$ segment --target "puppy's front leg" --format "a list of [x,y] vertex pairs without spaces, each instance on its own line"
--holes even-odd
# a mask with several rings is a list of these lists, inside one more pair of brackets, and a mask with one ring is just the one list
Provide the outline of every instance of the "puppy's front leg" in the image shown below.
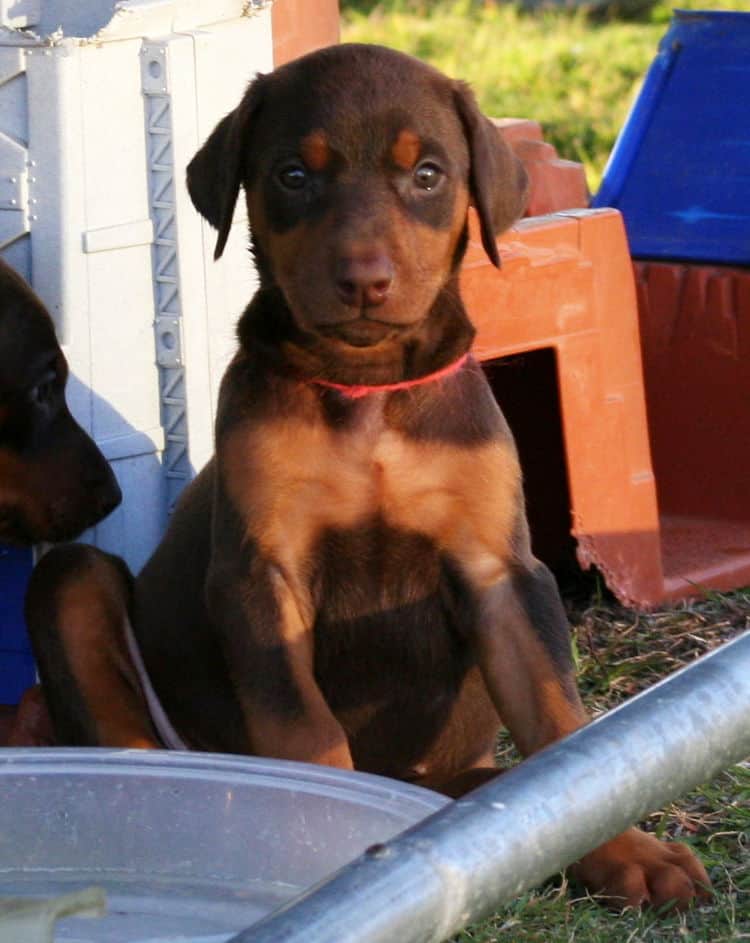
[[475,643],[479,665],[490,696],[521,753],[526,756],[578,729],[588,720],[576,686],[567,622],[552,576],[544,565],[535,561],[528,566],[511,569],[502,579],[479,591],[479,608]]
[[[588,720],[575,685],[567,622],[552,576],[543,565],[533,560],[526,566],[518,566],[498,582],[479,592],[479,613],[476,642],[479,663],[490,696],[521,752],[527,755],[582,726]],[[615,906],[667,905],[685,908],[696,897],[705,897],[710,882],[701,863],[685,845],[663,842],[633,827],[583,857],[571,870],[587,887]]]
[[255,552],[239,549],[212,563],[207,586],[209,610],[220,636],[228,667],[242,710],[251,751],[258,755],[309,762],[353,769],[353,762],[345,733],[328,706],[314,678],[313,665],[313,608],[304,591],[276,565]]

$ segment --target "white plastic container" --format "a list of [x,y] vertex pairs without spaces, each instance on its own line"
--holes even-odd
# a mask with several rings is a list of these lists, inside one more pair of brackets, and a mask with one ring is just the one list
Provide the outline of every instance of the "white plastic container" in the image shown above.
[[191,205],[184,183],[185,166],[217,121],[235,105],[253,74],[273,68],[270,4],[262,0],[0,0],[0,253],[31,282],[52,313],[71,369],[69,400],[75,414],[112,462],[125,496],[122,507],[85,539],[123,556],[136,571],[156,545],[178,492],[211,455],[213,414],[219,380],[234,345],[234,324],[253,291],[254,278],[241,211],[224,257],[213,263],[214,237]]
[[0,896],[50,897],[95,884],[108,892],[109,915],[100,919],[67,919],[58,924],[56,941],[127,943],[165,941],[221,943],[361,854],[370,845],[385,841],[443,807],[449,800],[433,792],[380,777],[291,762],[214,755],[100,750],[1,750],[0,764]]

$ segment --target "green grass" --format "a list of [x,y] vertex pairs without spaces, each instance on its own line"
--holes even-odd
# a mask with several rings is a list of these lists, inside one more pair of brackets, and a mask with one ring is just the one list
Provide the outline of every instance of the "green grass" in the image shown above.
[[[429,61],[450,75],[471,82],[485,111],[490,115],[534,118],[542,123],[547,139],[556,146],[561,156],[584,163],[590,188],[596,191],[608,155],[671,15],[669,7],[662,1],[641,21],[593,22],[585,13],[549,8],[532,15],[509,3],[481,2],[477,0],[393,0],[377,3],[370,0],[345,0],[342,4],[343,40],[382,43]],[[680,7],[748,9],[747,0],[685,0]]]

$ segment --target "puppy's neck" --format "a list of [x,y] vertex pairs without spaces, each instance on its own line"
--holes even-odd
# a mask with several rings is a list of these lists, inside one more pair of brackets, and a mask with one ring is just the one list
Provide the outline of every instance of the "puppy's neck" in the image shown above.
[[319,379],[313,379],[310,383],[324,388],[336,390],[350,399],[360,399],[369,395],[407,390],[430,383],[437,382],[455,374],[464,366],[470,356],[466,352],[454,362],[434,372],[418,378],[380,385],[350,385]]
[[354,347],[341,341],[299,330],[280,290],[276,287],[260,288],[243,314],[238,325],[238,339],[244,352],[271,370],[305,381],[335,387],[359,387],[368,388],[411,385],[441,373],[459,362],[469,351],[476,331],[467,316],[459,295],[456,281],[445,286],[422,321],[393,338],[369,347]]

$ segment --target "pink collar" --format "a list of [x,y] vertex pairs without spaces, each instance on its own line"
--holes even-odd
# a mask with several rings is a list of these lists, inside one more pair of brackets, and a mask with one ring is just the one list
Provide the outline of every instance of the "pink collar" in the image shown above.
[[458,359],[433,373],[414,379],[388,384],[368,386],[364,385],[351,385],[341,384],[321,379],[311,381],[316,385],[329,389],[333,389],[352,399],[358,399],[372,394],[405,390],[443,379],[456,373],[462,368],[470,355],[466,353]]

